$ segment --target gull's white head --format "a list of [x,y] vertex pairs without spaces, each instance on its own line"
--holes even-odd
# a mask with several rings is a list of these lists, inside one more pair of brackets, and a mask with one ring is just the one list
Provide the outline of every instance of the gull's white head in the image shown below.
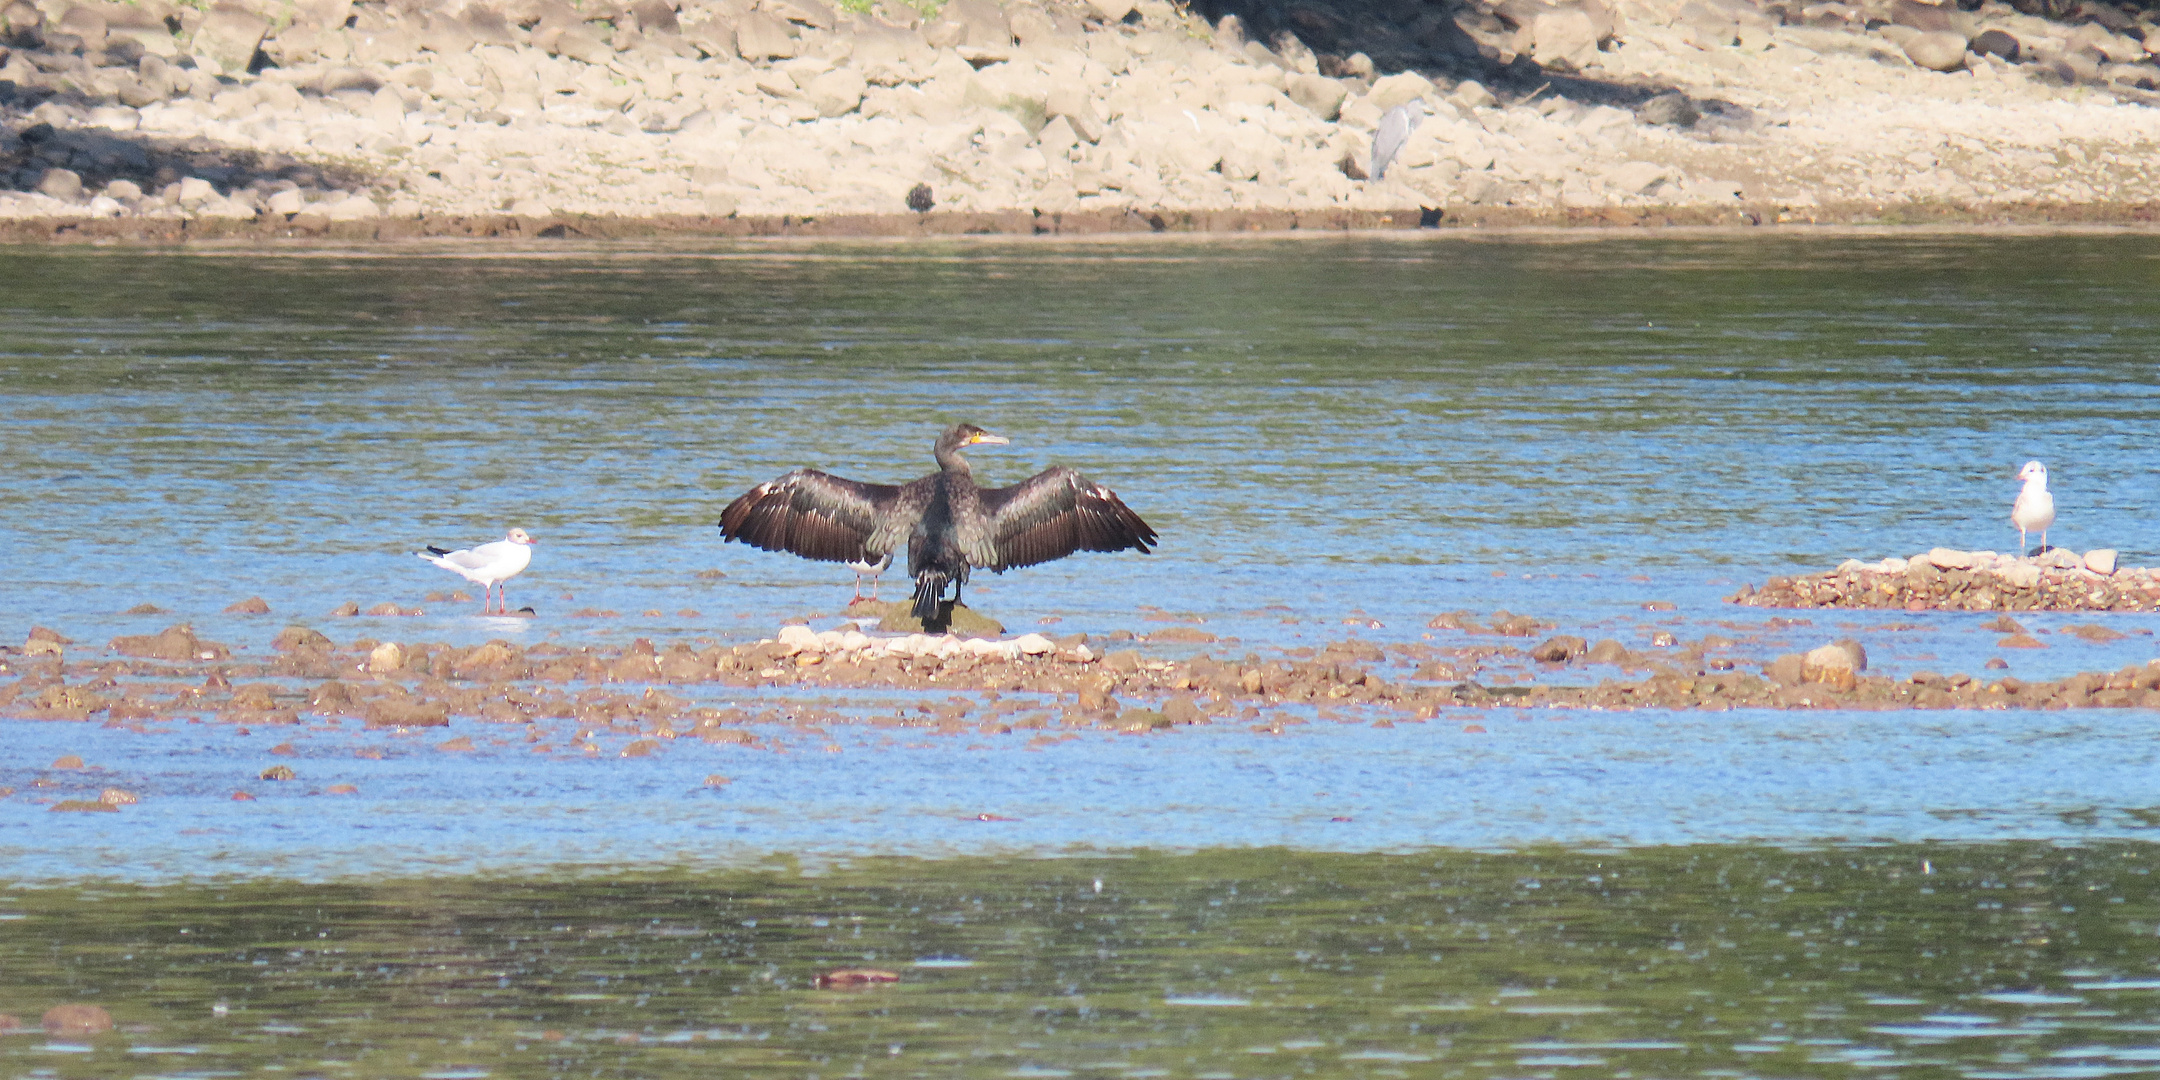
[[2041,462],[2034,460],[2026,463],[2018,474],[2017,478],[2023,481],[2029,486],[2036,486],[2044,489],[2047,481],[2047,470]]
[[521,528],[512,528],[505,537],[509,542],[530,546],[537,543]]

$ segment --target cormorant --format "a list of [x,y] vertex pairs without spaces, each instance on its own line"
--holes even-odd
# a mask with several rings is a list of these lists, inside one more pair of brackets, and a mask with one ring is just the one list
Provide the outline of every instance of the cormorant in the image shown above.
[[1003,445],[1010,441],[970,424],[960,424],[942,434],[933,451],[940,471],[900,486],[864,483],[802,468],[754,488],[726,506],[719,524],[726,539],[822,561],[875,564],[906,544],[909,574],[915,579],[913,614],[929,628],[945,625],[943,592],[951,583],[956,605],[972,567],[1001,572],[1058,559],[1079,551],[1150,550],[1158,535],[1112,491],[1066,467],[1053,467],[1010,487],[979,488],[960,449],[978,445]]

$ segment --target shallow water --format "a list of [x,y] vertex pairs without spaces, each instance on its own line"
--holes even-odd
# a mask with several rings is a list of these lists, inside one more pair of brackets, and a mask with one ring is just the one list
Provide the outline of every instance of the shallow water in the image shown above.
[[[288,617],[315,622],[340,600],[408,602],[461,584],[410,556],[421,544],[482,542],[519,523],[541,538],[538,559],[510,591],[547,617],[535,626],[476,623],[469,607],[435,605],[422,622],[330,625],[335,637],[630,636],[643,633],[763,634],[784,615],[838,608],[847,571],[718,543],[717,510],[749,485],[804,464],[872,480],[919,476],[939,428],[965,418],[1012,436],[1013,448],[974,456],[994,482],[1064,462],[1119,490],[1166,538],[1154,556],[1090,556],[977,582],[970,599],[1011,626],[1098,632],[1131,624],[1139,604],[1198,614],[1261,644],[1296,638],[1270,604],[1325,621],[1360,611],[1406,634],[1439,610],[1500,608],[1582,623],[1619,618],[1648,596],[1755,623],[1717,598],[1765,574],[1942,546],[2009,549],[2011,474],[2029,456],[2049,462],[2062,511],[2050,541],[2142,561],[2156,463],[2151,237],[1768,237],[1499,241],[1464,238],[1208,242],[869,244],[713,251],[567,249],[540,254],[19,250],[0,263],[0,454],[0,545],[8,597],[0,638],[42,621],[109,633],[165,625],[116,613],[145,601],[184,615],[218,640],[261,641]],[[265,596],[278,617],[232,622],[215,613],[248,594]],[[564,621],[583,608],[623,613],[595,624]]]
[[[1275,849],[1057,860],[867,860],[809,876],[782,862],[754,870],[576,880],[479,879],[15,890],[0,894],[0,1000],[21,1010],[68,998],[107,1007],[118,1029],[79,1042],[30,1034],[0,1037],[0,1066],[19,1076],[533,1076],[1248,1077],[1859,1076],[2062,1078],[2150,1075],[2160,1054],[2159,908],[2148,845],[2104,843],[2068,850],[2028,844],[1791,851],[1740,846],[1357,856]],[[899,983],[851,990],[816,990],[816,974],[866,966],[899,975]]]
[[[968,600],[1013,628],[1109,635],[1202,618],[1218,655],[1267,654],[1341,638],[1490,645],[1425,623],[1446,610],[1525,612],[1585,638],[1728,635],[1743,663],[1852,634],[1881,671],[1981,671],[1999,635],[1970,614],[1816,613],[1793,627],[1721,600],[1744,581],[1939,545],[2006,549],[2016,466],[2046,459],[2063,509],[2052,542],[2150,563],[2155,239],[2136,236],[1422,238],[541,250],[7,251],[0,275],[0,642],[45,624],[79,640],[70,657],[181,620],[254,656],[290,621],[351,640],[621,643],[636,637],[754,640],[791,616],[837,617],[849,572],[721,543],[712,523],[734,493],[801,464],[887,481],[924,472],[936,430],[969,419],[1015,439],[974,461],[999,483],[1063,462],[1115,488],[1164,535],[1155,555],[1089,556],[974,583]],[[1069,739],[768,726],[758,749],[673,740],[648,757],[531,752],[525,731],[460,722],[449,732],[0,723],[0,1009],[29,1019],[64,999],[107,1005],[121,1029],[83,1044],[0,1036],[10,1075],[1535,1076],[1904,1074],[1969,1077],[2149,1075],[2160,1056],[2160,906],[2146,870],[2159,811],[2150,713],[1522,712],[1501,708],[1388,728],[1328,722]],[[542,542],[511,594],[535,619],[482,619],[414,549],[490,539],[515,523]],[[2005,654],[2015,674],[2038,679],[2150,660],[2160,617],[2105,616],[2127,639],[2091,645],[2048,615],[2023,618],[2051,648]],[[809,988],[817,971],[856,964],[898,969],[901,984],[850,994]],[[112,814],[50,811],[110,786],[142,797]],[[343,600],[424,606],[415,618],[329,618]],[[708,686],[716,703],[784,710],[788,694]],[[220,613],[258,594],[271,616]]]

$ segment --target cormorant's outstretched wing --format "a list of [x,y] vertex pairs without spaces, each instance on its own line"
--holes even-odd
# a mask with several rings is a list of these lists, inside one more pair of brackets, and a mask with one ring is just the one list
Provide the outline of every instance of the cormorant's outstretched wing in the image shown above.
[[987,566],[998,571],[1052,561],[1082,550],[1108,552],[1132,549],[1147,553],[1158,535],[1110,489],[1094,483],[1070,468],[1054,467],[1013,486],[981,491],[982,505],[990,520],[995,559]]
[[923,500],[904,498],[918,485],[898,486],[857,482],[812,469],[800,469],[753,488],[726,507],[718,524],[727,540],[737,540],[765,550],[784,551],[815,560],[838,562],[873,562],[905,540],[922,507],[910,505]]

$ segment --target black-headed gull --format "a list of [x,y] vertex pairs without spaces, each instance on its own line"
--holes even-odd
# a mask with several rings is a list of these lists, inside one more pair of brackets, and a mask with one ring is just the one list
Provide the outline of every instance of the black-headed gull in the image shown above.
[[2026,463],[2018,475],[2024,486],[2015,500],[2011,514],[2011,521],[2020,532],[2020,554],[2026,554],[2027,533],[2039,530],[2044,535],[2040,551],[2047,550],[2046,531],[2055,518],[2055,504],[2047,485],[2047,470],[2041,462],[2034,460]]
[[871,600],[876,602],[879,579],[893,561],[892,553],[888,551],[876,560],[866,560],[852,561],[847,565],[856,572],[855,593],[849,604],[862,601],[861,586],[865,577],[869,579],[873,589]]
[[[482,584],[484,589],[483,614],[489,614],[487,595],[502,588],[502,583],[529,566],[535,541],[521,528],[512,528],[504,539],[463,550],[448,550],[430,545],[425,553],[415,553],[422,559],[457,574],[474,583]],[[506,592],[501,597],[501,613],[508,614]]]

